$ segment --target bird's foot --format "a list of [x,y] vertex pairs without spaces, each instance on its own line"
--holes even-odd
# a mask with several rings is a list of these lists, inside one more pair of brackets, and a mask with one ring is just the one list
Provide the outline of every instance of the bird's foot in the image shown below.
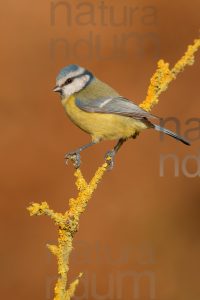
[[107,152],[105,156],[105,159],[108,165],[108,170],[112,170],[114,166],[114,160],[116,152],[113,150],[111,150]]
[[81,162],[80,152],[73,151],[75,152],[70,152],[66,153],[64,157],[67,165],[68,163],[68,161],[71,160],[73,164],[76,169],[80,168]]
[[139,132],[135,132],[135,134],[131,137],[134,139],[135,139],[139,136]]

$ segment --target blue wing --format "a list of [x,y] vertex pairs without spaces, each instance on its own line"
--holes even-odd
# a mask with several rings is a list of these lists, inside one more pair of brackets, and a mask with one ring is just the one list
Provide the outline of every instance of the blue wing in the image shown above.
[[77,98],[75,101],[77,106],[82,110],[89,112],[101,113],[114,114],[130,117],[137,119],[150,118],[159,118],[144,110],[137,105],[131,101],[127,99],[120,96],[116,96],[112,97],[106,97],[93,100],[94,99],[84,99],[84,101]]

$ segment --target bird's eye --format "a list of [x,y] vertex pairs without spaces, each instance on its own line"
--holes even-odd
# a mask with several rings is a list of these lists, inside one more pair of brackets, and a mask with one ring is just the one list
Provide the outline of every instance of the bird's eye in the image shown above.
[[65,84],[69,84],[72,83],[73,79],[72,78],[68,78],[65,82]]

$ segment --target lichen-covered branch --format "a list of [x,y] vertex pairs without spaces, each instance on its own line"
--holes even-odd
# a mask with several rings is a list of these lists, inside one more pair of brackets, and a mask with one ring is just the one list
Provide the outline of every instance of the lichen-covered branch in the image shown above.
[[87,204],[91,197],[97,187],[98,182],[101,180],[106,170],[107,170],[108,165],[106,162],[100,167],[99,167],[91,181],[90,181],[88,185],[82,174],[80,169],[76,170],[74,174],[76,178],[76,185],[79,192],[77,198],[71,198],[69,201],[69,209],[63,214],[54,212],[45,201],[40,204],[34,203],[28,207],[28,212],[29,210],[31,216],[35,215],[36,216],[46,215],[50,217],[59,228],[58,235],[58,245],[46,245],[52,254],[56,256],[57,260],[58,268],[58,279],[54,291],[55,293],[54,300],[70,300],[74,294],[80,278],[83,275],[80,273],[77,279],[76,279],[67,287],[68,279],[67,277],[69,269],[69,259],[72,249],[73,249],[72,244],[74,235],[78,229],[80,216],[86,208]]
[[165,91],[168,87],[169,83],[175,79],[179,73],[183,71],[186,66],[190,66],[193,65],[194,61],[194,55],[196,52],[200,47],[200,39],[195,39],[193,45],[188,46],[187,50],[183,56],[175,65],[171,70],[169,67],[169,63],[164,62],[164,60],[159,60],[158,63],[158,67],[156,71],[153,75],[150,81],[150,84],[148,89],[146,98],[140,105],[140,107],[148,111],[150,111],[153,107],[155,105],[158,103],[158,99],[161,93]]
[[[69,209],[64,213],[58,213],[48,207],[47,201],[40,204],[34,203],[27,208],[31,216],[35,215],[36,216],[46,215],[50,217],[58,227],[58,240],[57,245],[46,245],[52,254],[56,256],[58,267],[58,279],[54,291],[55,293],[54,300],[70,300],[74,295],[82,273],[80,273],[76,279],[72,283],[68,283],[69,259],[73,246],[72,246],[74,235],[78,230],[80,216],[85,210],[89,201],[107,169],[109,162],[106,161],[101,167],[100,166],[89,183],[85,180],[80,169],[77,169],[74,174],[76,178],[76,184],[78,192],[78,197],[69,199]],[[195,40],[193,45],[189,46],[185,54],[175,65],[172,69],[169,68],[169,64],[161,60],[158,63],[158,68],[151,79],[146,98],[140,105],[145,110],[150,111],[154,105],[158,102],[159,95],[166,90],[170,82],[175,79],[178,74],[188,65],[192,65],[194,62],[194,55],[200,46],[200,39]]]

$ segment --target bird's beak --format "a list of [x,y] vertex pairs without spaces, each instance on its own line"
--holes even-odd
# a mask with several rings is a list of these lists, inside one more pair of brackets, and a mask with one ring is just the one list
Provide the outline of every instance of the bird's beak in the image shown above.
[[61,92],[62,88],[61,90],[61,87],[57,86],[55,86],[53,90],[55,92]]

